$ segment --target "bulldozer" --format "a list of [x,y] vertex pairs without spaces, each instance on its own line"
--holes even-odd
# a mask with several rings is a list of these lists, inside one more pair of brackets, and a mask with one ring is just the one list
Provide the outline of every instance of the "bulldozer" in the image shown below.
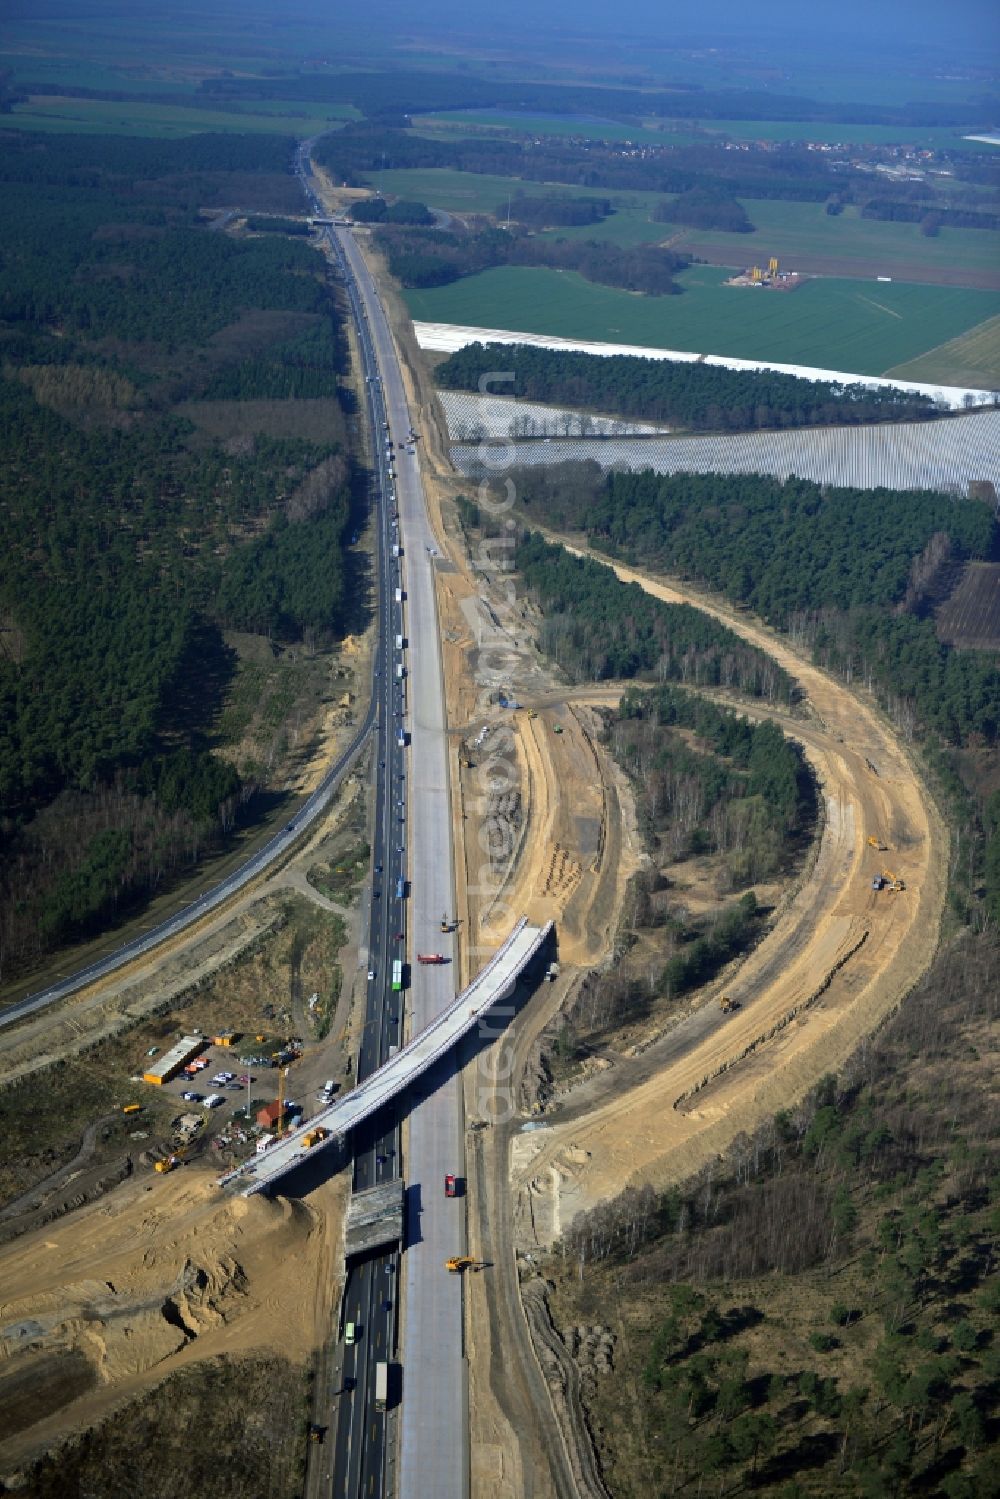
[[483,1263],[470,1256],[456,1256],[445,1260],[445,1269],[451,1272],[460,1273],[466,1270],[477,1271],[483,1269]]

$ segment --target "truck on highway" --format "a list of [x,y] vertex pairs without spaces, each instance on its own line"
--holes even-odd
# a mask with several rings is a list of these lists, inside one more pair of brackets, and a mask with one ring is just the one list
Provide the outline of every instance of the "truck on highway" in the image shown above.
[[404,597],[402,588],[397,587],[394,592],[394,599],[397,604],[403,602]]
[[375,1411],[382,1412],[386,1411],[388,1400],[388,1364],[384,1361],[378,1361],[376,1365],[375,1378]]
[[397,879],[396,894],[396,899],[401,900],[405,899],[406,893],[406,882],[404,876]]
[[393,992],[398,992],[402,990],[402,981],[403,977],[402,968],[402,960],[393,960],[392,971],[391,988]]
[[408,739],[407,730],[400,728],[397,733],[397,743],[398,747],[403,748],[407,747]]
[[417,958],[418,963],[425,965],[440,965],[446,963],[447,959],[443,954],[437,953],[430,954],[418,953]]
[[396,650],[400,651],[404,649],[404,635],[398,632],[395,636],[395,646]]

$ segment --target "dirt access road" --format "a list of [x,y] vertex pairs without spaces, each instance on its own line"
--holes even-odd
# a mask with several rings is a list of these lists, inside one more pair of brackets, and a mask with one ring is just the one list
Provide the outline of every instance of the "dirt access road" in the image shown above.
[[[855,692],[800,656],[786,640],[691,586],[674,586],[590,553],[619,576],[666,602],[695,604],[775,659],[797,681],[807,707],[804,719],[771,712],[789,735],[800,741],[816,775],[823,802],[824,826],[815,863],[770,933],[727,987],[741,1009],[670,1065],[630,1091],[606,1099],[588,1113],[515,1140],[512,1169],[522,1247],[551,1242],[576,1213],[618,1193],[627,1183],[680,1181],[726,1147],[735,1136],[802,1095],[823,1073],[835,1070],[899,1002],[929,964],[936,945],[948,876],[948,832],[897,735],[879,711]],[[874,892],[870,881],[885,867],[906,881],[903,893]],[[884,840],[890,851],[880,855],[867,844],[869,834]]]

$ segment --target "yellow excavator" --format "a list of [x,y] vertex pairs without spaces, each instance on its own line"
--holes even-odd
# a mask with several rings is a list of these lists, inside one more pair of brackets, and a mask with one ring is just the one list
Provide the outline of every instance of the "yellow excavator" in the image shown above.
[[894,892],[905,890],[905,882],[890,871],[885,868],[882,872],[882,877],[885,883],[885,888]]
[[484,1268],[484,1263],[470,1256],[454,1256],[445,1261],[445,1269],[451,1272],[460,1273],[466,1270],[478,1271]]
[[883,852],[888,850],[887,845],[874,835],[869,835],[867,839],[867,844],[877,851]]

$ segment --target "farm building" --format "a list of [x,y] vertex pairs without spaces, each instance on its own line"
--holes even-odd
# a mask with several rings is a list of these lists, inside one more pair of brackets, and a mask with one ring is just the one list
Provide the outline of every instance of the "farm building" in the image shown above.
[[161,1085],[169,1081],[195,1056],[205,1049],[205,1037],[185,1036],[159,1058],[157,1062],[144,1070],[143,1081],[153,1085]]

